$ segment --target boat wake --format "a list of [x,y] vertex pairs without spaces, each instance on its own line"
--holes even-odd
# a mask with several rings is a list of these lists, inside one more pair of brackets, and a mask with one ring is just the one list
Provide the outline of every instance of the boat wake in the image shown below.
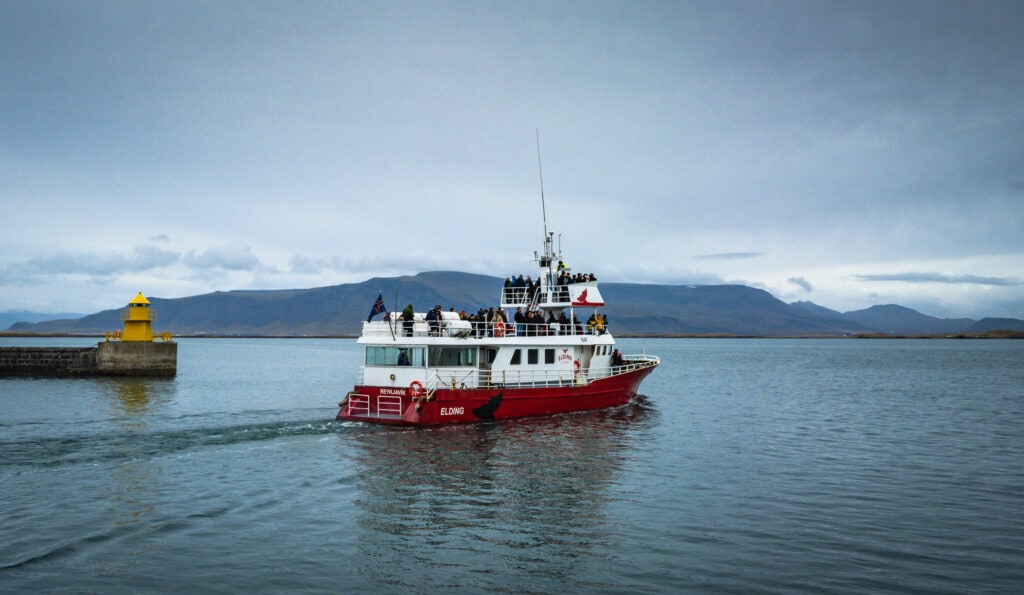
[[0,451],[5,452],[0,467],[11,474],[18,474],[28,468],[37,469],[71,465],[106,463],[153,458],[207,448],[268,441],[291,437],[343,434],[365,426],[353,423],[339,423],[321,418],[313,420],[299,420],[211,427],[195,427],[176,430],[149,431],[129,428],[85,435],[30,438],[12,441],[0,441]]

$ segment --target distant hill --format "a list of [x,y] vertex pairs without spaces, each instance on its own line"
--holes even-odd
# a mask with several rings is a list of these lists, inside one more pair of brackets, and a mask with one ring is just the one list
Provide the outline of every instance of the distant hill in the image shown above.
[[[494,305],[503,281],[482,275],[445,272],[390,278],[376,278],[360,283],[308,289],[218,292],[175,299],[148,297],[157,315],[154,329],[179,334],[293,336],[316,335],[340,336],[357,335],[378,293],[383,293],[389,310],[397,308],[392,302],[396,292],[403,301],[396,306],[399,310],[411,302],[421,311],[432,305],[460,304],[460,310]],[[16,324],[9,329],[15,332],[98,334],[121,327],[120,313],[124,307],[92,314],[75,320],[59,320],[34,324]]]
[[992,331],[1005,330],[1024,332],[1024,320],[1008,318],[985,318],[968,327],[964,332],[971,333],[984,333]]
[[36,323],[50,320],[65,319],[75,319],[85,315],[81,313],[43,313],[19,310],[8,311],[0,312],[0,330],[5,329],[14,324],[21,322]]
[[925,315],[905,307],[891,304],[873,306],[867,309],[845,313],[845,317],[864,326],[876,329],[883,332],[895,334],[941,334],[962,332],[976,322],[969,318],[955,319],[941,319]]
[[[149,298],[157,315],[154,330],[185,334],[284,336],[357,336],[379,292],[383,294],[389,311],[400,310],[409,302],[420,312],[434,305],[473,312],[481,308],[496,306],[503,278],[455,272],[428,272],[410,276],[371,279],[360,283],[305,289],[220,292],[174,299]],[[741,285],[682,286],[615,283],[602,283],[601,291],[609,305],[602,310],[608,317],[611,330],[618,335],[676,335],[717,334],[754,336],[844,335],[860,333],[919,334],[964,332],[976,322],[970,319],[937,319],[900,306],[878,306],[855,312],[840,313],[809,302],[786,304],[765,291]],[[72,319],[16,323],[9,330],[16,332],[88,334],[98,335],[121,327],[120,314],[123,307]]]
[[727,334],[767,336],[813,334],[833,335],[865,330],[856,326],[817,317],[786,304],[765,291],[739,285],[685,286],[649,285],[607,283],[600,287],[609,305],[606,309],[617,332],[633,334]]
[[799,308],[806,312],[828,318],[854,323],[865,329],[888,334],[922,335],[929,334],[949,334],[960,333],[979,334],[994,330],[1011,330],[1024,331],[1024,320],[1005,318],[988,318],[978,321],[968,318],[946,319],[929,316],[899,305],[877,305],[866,309],[842,313],[819,306],[811,302],[793,302],[792,306]]

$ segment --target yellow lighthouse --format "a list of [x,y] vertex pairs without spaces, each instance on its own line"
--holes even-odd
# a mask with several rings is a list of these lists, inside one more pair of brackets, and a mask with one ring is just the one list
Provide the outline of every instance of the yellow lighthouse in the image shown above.
[[137,296],[130,301],[126,310],[122,311],[121,317],[124,322],[124,330],[119,339],[123,342],[153,342],[152,321],[156,320],[156,311],[150,309],[150,303],[140,291]]
[[123,331],[107,332],[105,341],[98,344],[96,359],[97,373],[107,375],[138,376],[175,376],[177,367],[177,343],[171,340],[171,333],[165,332],[160,334],[161,343],[154,342],[152,322],[156,320],[156,312],[150,308],[150,303],[140,291],[128,304],[128,308],[121,311],[121,318],[124,323]]

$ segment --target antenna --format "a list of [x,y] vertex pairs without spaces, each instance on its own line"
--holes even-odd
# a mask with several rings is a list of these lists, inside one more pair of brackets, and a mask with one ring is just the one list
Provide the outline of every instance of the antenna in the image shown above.
[[540,189],[541,195],[545,242],[548,242],[548,234],[546,218],[546,208],[544,199],[543,178],[539,137],[539,129],[535,129],[536,133],[536,138],[538,161],[538,166],[540,181]]

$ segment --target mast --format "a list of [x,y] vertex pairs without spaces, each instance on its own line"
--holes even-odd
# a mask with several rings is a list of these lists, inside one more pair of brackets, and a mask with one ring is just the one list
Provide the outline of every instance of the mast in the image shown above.
[[553,233],[548,231],[546,216],[546,207],[544,194],[542,164],[539,136],[539,129],[535,129],[538,161],[538,170],[539,174],[544,234],[544,253],[540,260],[540,267],[547,270],[544,276],[546,295],[551,295],[550,293],[554,288],[553,270],[555,255],[553,244]]
[[542,165],[539,138],[539,129],[535,129],[538,160],[538,166],[540,182],[540,191],[542,206],[542,210],[545,242],[548,243],[548,234],[546,218],[546,210],[544,194],[543,181]]

